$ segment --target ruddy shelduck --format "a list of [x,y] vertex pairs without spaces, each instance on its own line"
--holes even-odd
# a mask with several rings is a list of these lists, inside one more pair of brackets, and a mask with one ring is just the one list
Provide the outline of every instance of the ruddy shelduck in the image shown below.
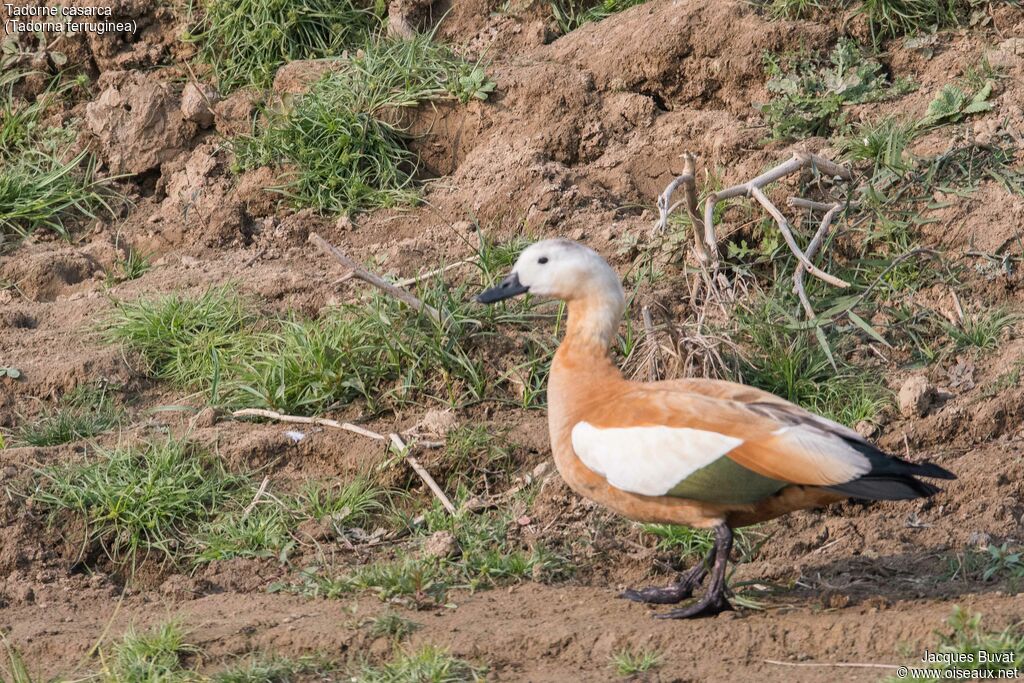
[[594,250],[569,240],[556,239],[538,242],[522,251],[511,274],[476,298],[486,305],[525,293],[567,301],[568,319],[565,335],[554,357],[547,390],[550,442],[558,472],[575,492],[635,521],[673,524],[714,529],[714,544],[706,560],[680,575],[674,585],[625,591],[620,597],[644,603],[676,604],[691,596],[710,570],[711,580],[706,594],[692,605],[656,615],[663,618],[689,618],[733,609],[727,599],[726,570],[735,528],[774,518],[796,510],[821,506],[848,498],[875,500],[900,500],[931,496],[940,490],[916,477],[955,479],[955,475],[932,463],[914,464],[884,453],[853,430],[805,410],[766,391],[726,381],[704,379],[640,382],[626,380],[614,363],[609,351],[626,305],[619,276]]

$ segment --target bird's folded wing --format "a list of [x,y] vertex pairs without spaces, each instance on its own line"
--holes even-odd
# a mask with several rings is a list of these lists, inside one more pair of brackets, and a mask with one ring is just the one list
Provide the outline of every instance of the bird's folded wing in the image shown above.
[[852,446],[844,428],[829,430],[830,422],[776,398],[776,405],[750,404],[675,391],[643,389],[594,405],[572,429],[572,446],[583,463],[619,488],[644,495],[676,495],[691,497],[700,482],[707,486],[738,485],[744,488],[741,499],[776,490],[787,484],[827,486],[849,482],[867,473],[872,468],[867,458]]

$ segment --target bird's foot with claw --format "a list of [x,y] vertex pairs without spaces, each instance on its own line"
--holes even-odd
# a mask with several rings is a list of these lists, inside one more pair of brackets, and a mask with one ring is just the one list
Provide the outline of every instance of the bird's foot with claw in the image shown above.
[[728,600],[723,596],[709,596],[705,595],[702,599],[690,606],[663,613],[654,614],[655,618],[664,619],[686,619],[713,616],[726,611],[732,611],[735,609]]
[[636,602],[651,604],[676,604],[692,596],[694,587],[690,582],[682,582],[666,587],[650,587],[639,589],[628,589],[619,594],[619,597]]
[[702,582],[706,574],[702,567],[695,567],[685,573],[679,575],[677,583],[664,587],[650,587],[639,589],[627,589],[618,596],[631,601],[649,604],[676,604],[692,596],[694,591]]

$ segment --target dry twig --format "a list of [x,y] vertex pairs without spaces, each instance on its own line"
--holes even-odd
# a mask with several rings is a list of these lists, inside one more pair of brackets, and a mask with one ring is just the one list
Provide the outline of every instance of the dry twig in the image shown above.
[[[790,198],[788,204],[793,207],[807,208],[814,210],[824,210],[825,214],[818,230],[807,247],[806,254],[807,259],[813,259],[829,233],[835,216],[842,207],[838,203],[828,204],[797,198]],[[797,293],[808,319],[814,319],[816,315],[806,294],[804,286],[804,276],[806,269],[801,260],[794,272],[794,292]]]
[[243,511],[242,518],[244,520],[249,516],[257,503],[264,494],[269,483],[269,477],[265,475],[260,485],[252,500]]
[[[813,264],[812,259],[821,247],[841,206],[835,203],[826,203],[797,198],[790,199],[789,206],[826,211],[821,226],[805,252],[801,250],[795,239],[787,219],[762,190],[765,186],[795,172],[808,168],[829,177],[851,180],[852,175],[849,169],[816,155],[802,152],[749,181],[710,194],[706,197],[703,218],[697,212],[694,156],[688,153],[683,155],[683,173],[672,181],[658,199],[659,219],[655,226],[655,232],[665,230],[671,213],[682,204],[686,206],[693,228],[697,255],[701,264],[710,264],[716,271],[719,255],[714,223],[714,211],[717,203],[723,200],[743,196],[753,198],[774,218],[788,246],[799,262],[794,279],[794,287],[808,316],[813,318],[814,314],[803,288],[804,273],[808,273],[836,287],[847,288],[849,283],[822,270]],[[672,194],[681,186],[685,199],[672,204]]]
[[476,263],[479,260],[477,256],[472,258],[455,262],[440,268],[434,269],[425,273],[396,282],[394,286],[401,287],[406,287],[420,282],[462,266]]
[[390,439],[392,444],[416,473],[422,479],[448,512],[453,515],[457,514],[456,508],[427,470],[423,468],[416,458],[409,454],[409,448],[397,433],[390,433]]
[[253,409],[241,409],[233,412],[232,417],[261,417],[286,422],[317,425],[350,431],[365,437],[383,441],[388,439],[385,436],[350,423],[344,423],[329,419],[288,415],[269,410],[251,408]]
[[790,662],[768,659],[764,659],[763,661],[770,664],[783,666],[802,667],[850,668],[868,668],[891,669],[900,669],[898,665],[867,663],[843,662],[829,663],[831,662]]
[[385,280],[379,276],[367,270],[317,234],[311,233],[308,239],[348,269],[342,277],[342,281],[354,277],[370,284],[391,296],[405,303],[417,311],[424,312],[437,322],[442,323],[441,313],[436,309],[425,303],[411,293]]
[[[422,467],[418,460],[409,454],[409,448],[397,433],[392,433],[387,436],[349,423],[344,423],[325,418],[318,418],[288,415],[274,411],[262,409],[241,409],[232,413],[232,417],[261,417],[286,422],[324,426],[349,431],[365,437],[380,441],[390,441],[410,466],[440,501],[449,513],[456,514],[456,510],[453,504],[427,470]],[[250,507],[258,500],[265,490],[267,481],[265,480]]]

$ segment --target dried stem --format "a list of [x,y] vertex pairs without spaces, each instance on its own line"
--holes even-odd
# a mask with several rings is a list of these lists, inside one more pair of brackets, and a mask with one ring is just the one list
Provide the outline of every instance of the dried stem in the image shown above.
[[408,453],[408,447],[397,433],[390,433],[390,439],[392,444],[399,453],[422,480],[426,483],[428,487],[446,510],[452,515],[457,515],[456,509],[451,501],[426,469],[422,467],[418,460]]
[[232,417],[261,417],[286,422],[324,426],[349,431],[368,438],[382,441],[387,440],[385,436],[350,423],[345,423],[325,418],[319,418],[289,415],[270,410],[250,408],[237,410],[232,413]]
[[[656,233],[664,231],[667,226],[668,217],[681,203],[685,204],[688,215],[692,222],[695,240],[695,248],[699,259],[703,262],[709,261],[711,257],[703,240],[704,225],[697,208],[697,195],[695,181],[695,156],[690,153],[684,153],[682,157],[683,161],[683,171],[681,175],[675,178],[658,198],[657,203],[660,215],[654,229]],[[681,185],[684,196],[683,202],[671,203],[672,195]]]
[[768,659],[764,659],[763,661],[770,664],[782,666],[801,667],[852,668],[900,669],[898,665],[871,663],[845,662],[791,662]]
[[[808,316],[815,317],[803,287],[804,274],[808,273],[836,287],[845,288],[849,283],[816,267],[812,260],[821,247],[841,206],[835,203],[819,202],[801,198],[790,198],[788,206],[828,212],[806,252],[801,250],[785,217],[763,191],[764,186],[806,168],[825,176],[847,180],[853,179],[848,168],[813,154],[801,152],[749,181],[715,192],[706,197],[703,218],[698,215],[696,199],[694,157],[690,154],[683,154],[684,165],[682,174],[673,180],[658,198],[659,219],[655,226],[655,231],[665,230],[670,213],[684,203],[693,227],[697,253],[706,282],[708,294],[714,294],[719,254],[714,222],[715,209],[719,201],[741,196],[753,198],[774,218],[788,246],[799,262],[794,278],[794,287]],[[680,186],[685,194],[682,201],[672,204],[672,195]],[[711,265],[710,272],[704,270],[705,265]]]
[[394,286],[401,287],[406,287],[445,273],[456,268],[478,262],[478,256],[468,259],[455,262],[440,268],[434,269],[414,277],[409,278],[396,282]]
[[650,355],[648,361],[648,381],[654,382],[660,379],[658,344],[655,335],[653,322],[649,306],[645,305],[642,308],[642,317],[645,333],[645,343],[650,345]]
[[436,309],[423,302],[413,294],[396,286],[364,268],[317,234],[311,233],[308,239],[347,268],[348,272],[343,277],[347,279],[350,275],[370,284],[391,296],[407,304],[417,311],[425,313],[431,317],[438,323],[442,322],[441,313]]
[[[835,216],[842,207],[839,203],[831,205],[797,198],[791,198],[788,203],[791,206],[798,206],[813,209],[826,211],[818,230],[807,247],[806,254],[808,259],[812,260],[828,235]],[[806,270],[802,262],[797,267],[793,275],[794,285],[794,292],[797,293],[808,319],[814,319],[816,315],[806,294],[804,286],[804,275]]]
[[[457,510],[430,474],[422,466],[416,458],[409,454],[409,448],[397,433],[392,433],[387,436],[349,423],[344,423],[325,418],[316,418],[283,414],[275,411],[260,409],[241,409],[232,413],[232,417],[261,417],[286,422],[324,426],[349,431],[365,437],[380,441],[390,441],[410,466],[440,501],[447,511],[454,515]],[[265,489],[265,482],[256,498],[257,500]]]

